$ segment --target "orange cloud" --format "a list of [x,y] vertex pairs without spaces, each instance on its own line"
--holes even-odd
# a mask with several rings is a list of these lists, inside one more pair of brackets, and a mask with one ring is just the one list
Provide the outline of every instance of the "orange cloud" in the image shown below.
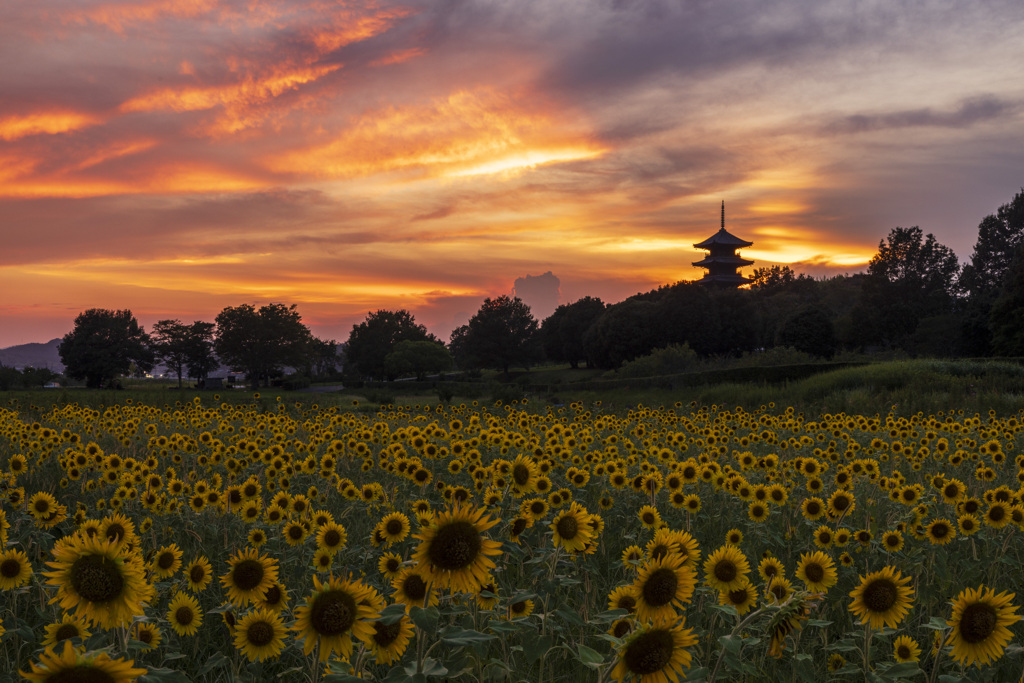
[[423,55],[427,52],[425,48],[410,48],[395,52],[385,57],[372,62],[369,66],[377,67],[398,64]]
[[100,123],[101,119],[96,116],[79,112],[65,111],[54,111],[52,112],[37,112],[25,115],[10,116],[0,120],[0,139],[8,141],[31,135],[44,134],[57,134],[75,131],[84,128]]
[[527,98],[503,94],[489,88],[480,88],[473,91],[461,90],[423,105],[392,107],[365,114],[330,142],[268,158],[265,166],[276,172],[317,177],[354,177],[399,170],[417,170],[431,177],[494,173],[546,163],[599,156],[605,150],[581,134],[564,131],[565,126],[545,113],[526,110],[519,104]]
[[412,10],[405,8],[396,8],[367,15],[355,15],[350,12],[343,12],[340,16],[334,15],[335,25],[316,29],[310,32],[308,36],[321,54],[327,53],[349,44],[370,38],[387,30],[398,20],[412,14]]
[[99,24],[119,33],[124,33],[126,26],[142,23],[152,23],[165,17],[188,18],[199,16],[217,8],[219,0],[155,0],[147,2],[104,3],[98,6],[69,13],[63,17],[67,22]]

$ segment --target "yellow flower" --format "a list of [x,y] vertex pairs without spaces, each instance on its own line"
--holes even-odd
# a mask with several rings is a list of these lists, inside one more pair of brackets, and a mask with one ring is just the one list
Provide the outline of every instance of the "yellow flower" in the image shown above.
[[24,551],[12,548],[0,552],[0,590],[10,590],[27,584],[33,573],[32,567]]
[[277,657],[283,648],[285,635],[287,630],[278,612],[268,609],[257,609],[250,612],[237,623],[233,631],[235,647],[239,650],[251,661],[260,661]]
[[347,659],[351,655],[353,636],[368,645],[374,633],[372,621],[379,617],[379,610],[375,609],[376,600],[373,591],[359,580],[345,579],[330,577],[323,583],[314,575],[314,593],[307,597],[306,604],[297,610],[294,629],[304,642],[303,647],[304,654],[309,655],[319,643],[319,661],[326,661],[332,652],[337,651],[340,656]]
[[750,570],[749,564],[743,553],[736,546],[724,545],[710,555],[704,564],[705,580],[710,586],[720,591],[730,591],[740,588],[747,580],[746,576]]
[[1016,594],[1004,592],[998,594],[992,589],[982,586],[975,589],[965,589],[954,599],[952,617],[946,624],[952,628],[946,643],[952,646],[952,657],[963,666],[988,664],[999,659],[1012,636],[1008,627],[1020,620],[1020,616],[1015,613],[1017,607],[1010,603]]
[[167,617],[173,630],[180,636],[195,635],[202,623],[203,613],[197,600],[192,596],[186,593],[178,593],[170,602]]
[[147,669],[134,668],[134,660],[111,659],[104,651],[97,654],[89,653],[79,653],[73,646],[70,640],[65,640],[62,652],[58,655],[54,649],[46,649],[40,656],[40,664],[30,663],[32,671],[20,673],[25,679],[45,683],[55,683],[59,681],[105,681],[109,683],[129,683],[138,677],[148,673]]
[[850,611],[860,618],[862,624],[867,624],[874,629],[886,627],[896,628],[909,611],[913,597],[914,589],[907,585],[913,577],[901,577],[900,571],[888,566],[860,578],[860,585],[849,594],[854,599],[849,607]]
[[685,618],[660,620],[640,628],[631,634],[618,652],[618,661],[611,675],[618,681],[634,681],[638,683],[660,683],[679,680],[685,670],[689,668],[692,658],[688,648],[696,644],[698,640],[692,629],[684,629]]
[[499,520],[491,520],[482,509],[478,510],[472,507],[457,506],[438,514],[433,524],[414,536],[421,541],[415,552],[415,557],[420,567],[431,573],[433,584],[459,592],[476,593],[495,565],[489,556],[498,555],[501,551],[501,543],[483,537],[483,532],[497,524]]

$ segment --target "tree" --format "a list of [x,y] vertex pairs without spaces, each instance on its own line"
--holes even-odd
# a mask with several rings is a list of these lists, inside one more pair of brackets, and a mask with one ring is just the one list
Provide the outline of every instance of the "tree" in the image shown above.
[[830,358],[835,354],[836,344],[834,325],[826,312],[818,307],[812,306],[799,311],[785,322],[779,333],[778,345],[791,347],[799,351],[820,357]]
[[606,308],[605,304],[598,298],[587,296],[570,304],[560,305],[541,325],[541,333],[545,352],[549,360],[557,362],[568,362],[572,368],[578,368],[580,360],[587,360],[583,344],[583,337],[592,324],[599,318]]
[[186,374],[203,382],[210,372],[218,366],[213,350],[213,338],[215,324],[197,320],[188,326],[180,321],[167,319],[155,322],[151,336],[153,347],[157,357],[170,370],[176,374],[178,379],[178,386],[182,387],[182,377]]
[[216,338],[214,344],[216,353],[224,363],[244,372],[255,389],[262,380],[268,387],[271,376],[279,375],[285,366],[297,366],[302,363],[312,337],[311,333],[303,323],[295,305],[288,306],[278,303],[263,305],[258,309],[248,304],[225,308],[216,318]]
[[657,303],[632,297],[611,306],[597,319],[584,336],[584,343],[587,356],[598,367],[608,369],[617,368],[623,363],[648,354],[660,345],[661,337],[656,333],[654,321],[657,310]]
[[997,356],[1024,356],[1024,244],[1017,249],[1004,276],[1000,293],[991,306],[990,323],[992,334],[992,349]]
[[437,338],[427,332],[425,326],[416,323],[412,314],[405,309],[397,311],[381,310],[368,314],[363,322],[354,326],[345,347],[346,371],[350,370],[359,375],[374,379],[393,379],[385,367],[385,359],[400,341],[430,341],[439,342]]
[[511,365],[527,367],[541,357],[541,349],[538,324],[527,305],[520,299],[504,295],[494,299],[486,298],[480,309],[470,320],[464,331],[453,332],[453,340],[461,357],[480,367],[501,369],[507,377]]
[[1008,271],[1016,249],[1024,243],[1024,187],[1010,202],[999,207],[996,214],[985,217],[978,226],[978,236],[970,262],[965,265],[960,275],[958,287],[966,298],[964,329],[964,353],[977,356],[987,355],[991,352],[992,332],[989,326],[991,309],[995,299],[999,296],[1003,280]]
[[860,302],[854,315],[856,323],[863,333],[860,342],[870,344],[875,343],[892,346],[901,344],[913,333],[922,318],[949,313],[954,299],[954,285],[960,269],[955,252],[936,241],[934,235],[923,236],[921,228],[915,226],[910,228],[897,227],[892,230],[885,241],[880,241],[878,251],[870,262]]
[[396,344],[393,349],[386,357],[384,363],[388,375],[396,377],[411,374],[415,374],[417,381],[423,381],[428,373],[437,373],[450,370],[452,366],[452,356],[442,343],[433,341],[415,341],[405,340]]
[[143,371],[153,368],[154,357],[149,338],[130,310],[89,309],[76,317],[73,330],[64,336],[58,348],[67,375],[75,379],[85,379],[88,387],[96,388],[111,384],[116,377],[128,373],[133,363]]

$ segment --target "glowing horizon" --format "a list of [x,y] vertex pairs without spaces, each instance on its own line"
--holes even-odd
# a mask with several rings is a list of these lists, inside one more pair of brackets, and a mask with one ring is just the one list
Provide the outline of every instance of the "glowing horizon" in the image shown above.
[[954,22],[942,1],[852,9],[838,0],[809,5],[792,0],[742,0],[699,10],[686,3],[483,2],[272,0],[49,0],[40,7],[13,2],[0,8],[0,126],[0,347],[62,336],[78,313],[92,307],[131,309],[147,327],[160,318],[211,319],[227,305],[294,302],[316,334],[341,340],[371,309],[407,308],[442,339],[477,310],[484,297],[510,293],[516,278],[550,272],[559,279],[561,304],[589,295],[611,302],[675,281],[700,278],[698,243],[718,230],[720,201],[726,201],[726,229],[755,244],[741,253],[758,267],[780,264],[817,276],[861,271],[892,227],[918,225],[968,260],[982,219],[1024,186],[1024,83],[1017,77],[1024,47],[1015,37],[1024,23],[1024,6],[959,7]]

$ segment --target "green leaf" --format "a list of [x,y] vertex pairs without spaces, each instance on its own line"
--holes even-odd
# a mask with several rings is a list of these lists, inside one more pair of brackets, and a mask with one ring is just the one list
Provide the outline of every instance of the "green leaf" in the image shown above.
[[380,614],[380,616],[377,621],[383,625],[390,625],[396,623],[401,620],[406,613],[405,606],[403,603],[395,603],[397,604],[388,605]]
[[592,668],[599,668],[604,662],[603,656],[596,651],[584,645],[578,645],[578,658],[583,664]]
[[743,646],[742,638],[737,636],[729,635],[724,635],[719,638],[719,641],[723,646],[726,652],[735,655],[739,655]]
[[822,620],[810,619],[806,623],[807,626],[812,627],[825,627],[829,626],[834,622]]
[[442,633],[441,638],[443,642],[458,646],[469,645],[493,640],[495,636],[491,634],[486,634],[475,630],[453,629],[446,629]]
[[410,616],[415,625],[428,634],[432,634],[436,629],[439,619],[440,613],[437,607],[424,608],[417,606],[413,606],[411,611]]
[[138,681],[141,683],[191,683],[191,679],[183,673],[179,671],[165,668],[154,667],[150,667],[147,673],[139,677]]
[[923,627],[933,630],[942,631],[946,630],[948,627],[945,620],[940,617],[931,617],[927,623],[922,624]]
[[198,676],[202,676],[219,667],[230,665],[230,661],[224,654],[217,652],[210,657],[199,670],[196,675]]

